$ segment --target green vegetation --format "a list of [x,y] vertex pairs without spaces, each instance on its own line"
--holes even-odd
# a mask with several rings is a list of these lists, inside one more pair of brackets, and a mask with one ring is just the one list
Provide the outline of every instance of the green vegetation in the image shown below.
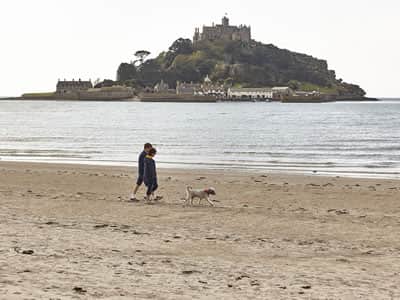
[[149,52],[144,50],[139,51],[134,54],[138,59],[131,63],[121,63],[117,72],[117,81],[129,86],[140,87],[153,86],[162,79],[171,87],[175,87],[176,81],[195,82],[201,82],[207,74],[213,82],[235,86],[248,87],[281,86],[290,86],[295,89],[307,91],[318,91],[332,94],[343,95],[364,96],[365,92],[357,85],[345,83],[337,79],[334,71],[328,69],[327,62],[308,55],[293,52],[279,48],[271,44],[264,44],[254,41],[249,44],[238,41],[217,41],[213,42],[203,41],[193,45],[191,40],[180,38],[174,42],[168,50],[159,54],[156,58],[145,60]]
[[337,85],[325,86],[321,86],[307,82],[301,82],[293,80],[289,81],[288,86],[295,90],[298,90],[307,92],[311,92],[316,91],[327,94],[337,94],[338,92],[338,87]]

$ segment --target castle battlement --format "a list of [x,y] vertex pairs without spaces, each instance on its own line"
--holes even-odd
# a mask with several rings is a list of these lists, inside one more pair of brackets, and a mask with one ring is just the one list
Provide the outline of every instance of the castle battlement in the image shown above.
[[243,25],[237,26],[233,26],[229,24],[229,20],[226,16],[222,18],[222,23],[220,24],[209,26],[203,26],[201,33],[199,28],[195,28],[195,31],[193,39],[193,43],[200,41],[206,40],[211,41],[223,40],[230,41],[228,40],[250,42],[251,40],[251,27]]

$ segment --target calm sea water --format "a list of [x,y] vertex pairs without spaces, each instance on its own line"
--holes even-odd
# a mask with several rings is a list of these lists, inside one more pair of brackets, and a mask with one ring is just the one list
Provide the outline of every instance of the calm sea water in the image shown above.
[[158,167],[189,167],[286,171],[305,173],[332,174],[400,178],[400,101],[389,101],[362,103],[352,102],[317,104],[238,103],[197,104],[120,102],[92,102],[0,101],[0,160],[11,160],[64,162],[127,165],[134,165],[144,142],[152,142],[158,149]]

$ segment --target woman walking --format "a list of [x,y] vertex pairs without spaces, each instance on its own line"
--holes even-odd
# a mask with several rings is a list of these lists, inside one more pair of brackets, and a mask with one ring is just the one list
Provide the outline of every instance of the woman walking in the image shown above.
[[146,201],[157,200],[159,200],[163,198],[161,197],[155,197],[155,195],[154,194],[158,187],[156,165],[154,158],[157,152],[156,148],[151,148],[148,152],[144,160],[144,183],[147,188],[146,197]]

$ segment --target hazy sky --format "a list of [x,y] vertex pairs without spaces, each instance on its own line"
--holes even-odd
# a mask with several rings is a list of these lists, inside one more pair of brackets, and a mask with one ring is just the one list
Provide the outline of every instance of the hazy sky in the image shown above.
[[338,77],[362,86],[370,96],[400,96],[400,4],[398,0],[264,0],[257,1],[225,0],[182,1],[170,0],[139,1],[133,0],[69,0],[65,1],[47,0],[0,0],[0,96],[18,95],[24,92],[53,91],[58,78],[77,79],[114,78],[119,62],[130,61],[135,50],[146,49],[155,54],[167,49],[174,40],[180,37],[192,38],[194,28],[214,22],[219,23],[222,16],[227,12],[232,24],[251,24],[253,39],[327,60],[330,69],[336,70]]

